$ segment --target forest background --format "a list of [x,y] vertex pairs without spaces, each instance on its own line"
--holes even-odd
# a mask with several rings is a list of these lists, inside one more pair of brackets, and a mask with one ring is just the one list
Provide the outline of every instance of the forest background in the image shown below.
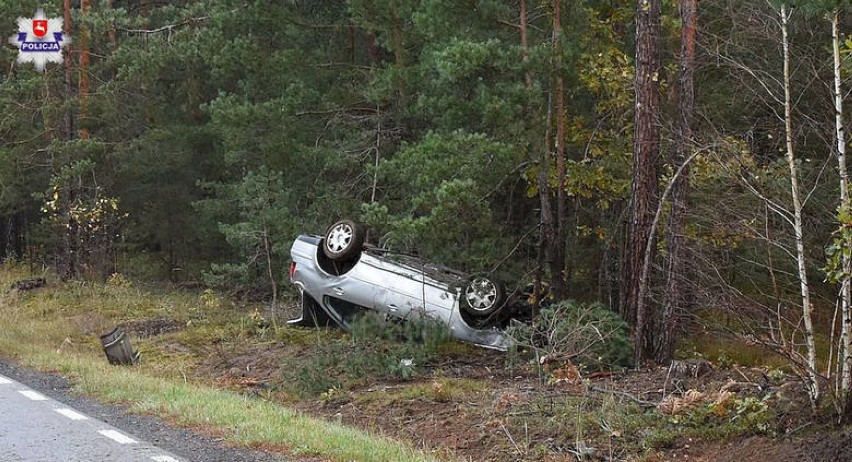
[[850,51],[848,5],[842,1],[773,2],[761,0],[517,1],[383,0],[244,2],[217,0],[71,0],[49,2],[1,0],[0,36],[14,37],[17,19],[43,8],[48,17],[62,17],[72,42],[62,64],[49,65],[43,74],[16,62],[18,51],[10,44],[3,49],[0,77],[0,257],[22,259],[37,267],[53,267],[65,278],[102,278],[112,273],[206,285],[278,300],[286,278],[290,243],[300,232],[320,233],[337,218],[352,217],[369,223],[374,242],[393,249],[412,250],[454,268],[499,273],[504,280],[558,297],[600,302],[623,315],[636,332],[637,359],[671,360],[678,331],[697,322],[759,343],[785,356],[809,382],[815,402],[824,379],[839,378],[834,388],[843,409],[852,371],[849,328],[850,216],[846,211],[844,110]]

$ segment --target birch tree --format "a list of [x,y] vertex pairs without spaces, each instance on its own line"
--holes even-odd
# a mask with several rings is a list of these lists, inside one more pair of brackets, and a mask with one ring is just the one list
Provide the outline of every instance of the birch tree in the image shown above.
[[[744,300],[764,310],[762,314],[744,318],[741,330],[746,340],[753,340],[787,359],[806,384],[811,403],[815,407],[821,394],[813,324],[812,282],[809,278],[804,213],[805,205],[813,190],[802,187],[800,163],[808,162],[796,156],[796,132],[814,121],[800,103],[811,97],[813,79],[803,81],[801,73],[794,73],[792,68],[803,69],[808,56],[796,58],[803,60],[794,62],[791,57],[790,21],[791,17],[790,3],[769,0],[762,5],[746,4],[742,6],[750,13],[759,27],[751,29],[749,37],[762,39],[766,46],[778,49],[781,59],[780,65],[772,54],[758,53],[753,41],[733,43],[730,32],[725,38],[707,41],[706,49],[719,65],[731,67],[731,77],[741,82],[763,107],[759,113],[766,121],[756,120],[742,147],[722,156],[733,155],[736,160],[718,158],[718,164],[732,178],[736,178],[749,194],[778,218],[777,223],[788,229],[790,246],[786,245],[787,233],[774,233],[769,215],[765,220],[765,227],[758,228],[754,212],[746,212],[738,222],[747,235],[763,240],[768,245],[766,268],[773,294],[765,294],[774,306],[745,295],[740,289],[726,283],[731,292],[728,297]],[[777,248],[790,257],[791,269],[782,273],[773,262],[771,248]],[[789,297],[779,286],[778,275],[789,276]],[[783,185],[787,192],[773,191],[774,184]],[[775,152],[783,153],[780,162],[776,163]],[[748,312],[751,308],[739,305],[737,309]],[[777,129],[780,136],[774,139],[771,132]],[[766,180],[766,175],[772,175],[772,185]],[[721,42],[731,46],[717,47]]]
[[[846,138],[844,130],[843,103],[843,95],[842,91],[839,19],[839,8],[835,8],[830,15],[832,30],[832,42],[835,116],[835,134],[837,146],[837,155],[841,210],[849,208],[848,181],[848,174],[846,164]],[[848,277],[842,281],[839,293],[839,300],[841,308],[841,333],[838,347],[838,357],[841,361],[839,396],[841,400],[844,419],[849,420],[846,416],[852,406],[849,393],[852,386],[852,305],[852,290],[850,290],[850,281]],[[843,253],[842,260],[843,269],[846,274],[852,273],[852,257],[847,253]],[[847,237],[845,244],[848,248],[852,246]]]
[[[831,14],[833,67],[834,87],[835,122],[835,132],[836,136],[840,202],[840,207],[848,207],[848,176],[846,166],[846,140],[843,121],[843,95],[841,87],[841,69],[839,21],[839,9],[835,9]],[[839,294],[842,320],[839,347],[839,357],[841,361],[841,395],[845,400],[850,388],[850,374],[852,374],[852,336],[850,332],[852,328],[852,313],[850,313],[850,282],[847,277],[842,283]],[[842,263],[845,272],[849,273],[851,257],[847,254],[843,254]],[[848,402],[843,407],[848,408]]]
[[[852,385],[852,307],[849,302],[852,295],[850,288],[850,274],[852,274],[852,256],[849,251],[852,246],[852,235],[846,230],[849,216],[848,174],[846,164],[846,137],[844,127],[842,76],[842,60],[840,48],[840,28],[839,19],[842,2],[830,1],[828,16],[831,27],[833,78],[832,94],[835,124],[834,131],[838,172],[839,194],[838,219],[840,227],[835,233],[835,240],[827,249],[829,260],[826,270],[829,282],[839,282],[838,302],[841,318],[840,334],[836,346],[838,361],[836,365],[837,372],[834,382],[837,410],[843,420],[847,420],[852,403],[850,392]],[[836,364],[829,364],[829,377]]]
[[793,224],[795,239],[797,268],[800,285],[803,323],[807,354],[807,364],[808,390],[813,406],[817,403],[820,394],[816,361],[816,353],[812,315],[812,309],[806,264],[802,220],[802,204],[797,164],[794,150],[790,69],[790,61],[788,27],[790,13],[787,8],[786,4],[782,4],[779,10],[782,40],[783,59],[784,115],[786,157],[789,168],[790,185],[793,208]]

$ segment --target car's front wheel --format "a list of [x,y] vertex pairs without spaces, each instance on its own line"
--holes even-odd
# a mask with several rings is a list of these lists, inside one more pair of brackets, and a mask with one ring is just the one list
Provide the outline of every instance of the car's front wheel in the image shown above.
[[350,220],[340,220],[328,228],[324,238],[323,249],[324,254],[330,259],[334,261],[345,261],[355,258],[361,252],[366,235],[366,228],[361,224],[356,223]]
[[502,286],[496,281],[486,276],[478,275],[470,278],[463,287],[460,302],[460,307],[469,314],[479,318],[489,316],[501,308],[504,302],[504,292]]

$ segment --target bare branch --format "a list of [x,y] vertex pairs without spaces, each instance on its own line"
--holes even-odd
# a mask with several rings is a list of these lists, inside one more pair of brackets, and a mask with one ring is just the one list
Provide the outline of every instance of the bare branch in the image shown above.
[[115,28],[118,30],[131,34],[153,34],[163,32],[170,32],[177,28],[205,21],[209,19],[209,16],[201,16],[203,17],[190,18],[178,23],[164,26],[154,29],[137,29]]

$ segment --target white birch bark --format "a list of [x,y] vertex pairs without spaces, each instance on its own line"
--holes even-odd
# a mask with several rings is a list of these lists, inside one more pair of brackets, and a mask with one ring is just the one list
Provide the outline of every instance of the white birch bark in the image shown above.
[[[843,96],[841,90],[841,60],[839,46],[839,12],[836,8],[831,14],[832,36],[832,45],[834,65],[834,91],[835,121],[839,183],[840,189],[840,207],[848,205],[848,176],[846,166],[846,143],[843,122]],[[842,281],[839,295],[841,310],[841,330],[838,348],[838,357],[841,362],[841,371],[839,395],[844,406],[849,392],[852,370],[852,326],[852,313],[850,313],[850,281],[848,277],[852,268],[849,257],[844,254],[842,258],[843,273],[847,275]]]
[[792,111],[788,30],[788,14],[786,6],[782,4],[780,11],[782,35],[783,59],[783,74],[785,121],[786,156],[790,170],[791,191],[793,206],[796,254],[802,301],[802,313],[807,353],[808,379],[809,396],[814,407],[818,401],[820,393],[816,365],[816,355],[809,288],[805,259],[802,219],[802,207],[796,160],[794,155],[792,121]]

